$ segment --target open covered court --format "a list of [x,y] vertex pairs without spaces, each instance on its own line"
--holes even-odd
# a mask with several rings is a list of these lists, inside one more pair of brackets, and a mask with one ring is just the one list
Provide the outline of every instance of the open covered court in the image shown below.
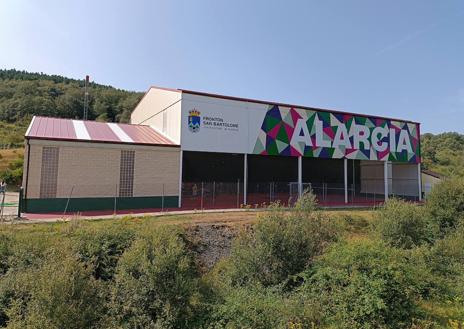
[[292,205],[305,190],[313,190],[322,206],[346,206],[375,205],[392,196],[418,201],[422,199],[420,167],[420,124],[412,121],[322,109],[184,90],[151,87],[131,114],[131,124],[102,123],[86,121],[34,117],[26,134],[26,146],[24,186],[24,212],[64,212],[145,209],[199,209],[259,207],[275,202]]

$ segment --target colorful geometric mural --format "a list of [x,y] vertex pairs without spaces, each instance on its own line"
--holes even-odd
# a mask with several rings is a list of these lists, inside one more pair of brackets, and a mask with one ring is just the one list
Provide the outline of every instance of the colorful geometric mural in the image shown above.
[[252,154],[297,156],[331,158],[343,158],[363,160],[375,160],[414,163],[420,163],[419,129],[418,124],[385,119],[365,117],[346,114],[316,111],[272,105],[268,109],[264,119]]

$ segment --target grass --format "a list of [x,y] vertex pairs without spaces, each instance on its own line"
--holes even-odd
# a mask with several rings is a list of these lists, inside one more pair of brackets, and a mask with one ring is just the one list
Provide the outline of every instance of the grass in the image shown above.
[[[71,225],[76,225],[93,227],[97,229],[121,226],[137,230],[142,230],[163,225],[179,225],[184,227],[208,224],[212,225],[221,224],[221,225],[238,226],[254,224],[264,211],[236,211],[238,212],[214,213],[197,213],[177,215],[149,216],[126,216],[121,218],[85,220],[78,217],[70,220],[73,224],[63,221],[59,221],[52,223],[47,222],[31,224],[19,223],[12,226],[11,225],[0,227],[0,230],[14,230],[20,232],[47,232],[60,231],[64,228]],[[374,220],[374,210],[323,210],[323,212],[335,219],[341,219],[346,225],[344,226],[349,238],[362,237],[368,234],[371,222]]]
[[16,145],[18,146],[22,144],[24,140],[24,135],[26,131],[30,121],[29,119],[25,119],[12,123],[8,123],[0,120],[0,147],[3,145]]
[[14,149],[0,149],[0,172],[1,172],[8,168],[8,166],[11,162],[24,155],[24,149],[22,148],[18,148]]
[[464,311],[462,308],[462,304],[457,301],[446,301],[442,302],[430,301],[422,301],[421,305],[424,311],[428,313],[432,319],[449,328],[463,328],[464,326]]

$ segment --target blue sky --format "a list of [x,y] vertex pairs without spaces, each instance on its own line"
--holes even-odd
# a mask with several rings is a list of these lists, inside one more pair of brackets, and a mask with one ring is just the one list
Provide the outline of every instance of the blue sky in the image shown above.
[[0,67],[22,69],[79,78],[89,74],[93,81],[131,90],[144,91],[151,85],[189,89],[355,112],[411,119],[422,123],[422,132],[464,131],[464,0],[418,0],[258,1],[242,0],[150,1],[136,0],[126,1],[0,0]]

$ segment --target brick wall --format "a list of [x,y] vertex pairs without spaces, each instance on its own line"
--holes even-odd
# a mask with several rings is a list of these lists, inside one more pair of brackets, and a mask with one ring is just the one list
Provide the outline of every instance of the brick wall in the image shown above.
[[99,143],[72,142],[37,140],[30,140],[30,158],[28,180],[26,189],[27,198],[39,198],[42,155],[42,146],[53,146],[59,148],[58,180],[57,198],[64,198],[69,196],[71,192],[73,198],[84,197],[112,197],[118,194],[118,189],[120,170],[120,158],[121,150],[135,150],[134,191],[133,196],[160,196],[163,192],[163,183],[165,195],[178,195],[180,148]]

